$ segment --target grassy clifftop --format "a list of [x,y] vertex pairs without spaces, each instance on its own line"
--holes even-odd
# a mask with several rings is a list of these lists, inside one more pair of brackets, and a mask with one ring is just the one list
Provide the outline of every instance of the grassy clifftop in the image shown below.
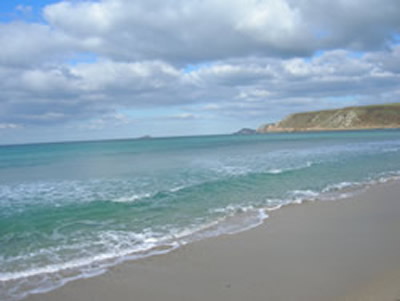
[[257,131],[260,133],[273,132],[310,131],[327,130],[345,130],[362,129],[385,128],[400,128],[400,103],[394,103],[394,104],[348,107],[340,109],[319,111],[299,113],[290,115],[278,123],[261,126]]

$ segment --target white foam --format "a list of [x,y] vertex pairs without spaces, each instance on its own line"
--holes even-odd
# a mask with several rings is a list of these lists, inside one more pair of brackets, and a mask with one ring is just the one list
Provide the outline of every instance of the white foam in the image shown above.
[[218,208],[210,210],[211,213],[223,213],[228,216],[234,215],[234,214],[247,212],[251,210],[254,210],[254,206],[248,205],[250,206],[247,206],[239,204],[230,204],[226,206],[221,208]]
[[[181,246],[175,242],[173,242],[166,248],[158,249],[154,248],[145,253],[131,254],[121,257],[115,257],[113,261],[104,261],[95,268],[87,265],[81,266],[79,270],[75,271],[75,273],[69,276],[62,275],[57,277],[57,273],[37,273],[33,272],[31,278],[24,278],[10,279],[3,282],[19,280],[21,281],[21,292],[17,284],[8,295],[5,291],[3,296],[0,291],[0,297],[5,296],[5,301],[11,300],[10,301],[25,299],[28,295],[48,292],[60,287],[72,281],[85,278],[89,278],[100,275],[107,271],[108,268],[112,266],[123,262],[127,260],[134,260],[151,256],[165,254]],[[72,266],[67,269],[60,268],[59,272],[64,272],[67,270],[73,270]],[[47,275],[52,275],[55,277],[47,277]],[[32,287],[27,290],[30,285]],[[37,283],[33,282],[37,280]]]
[[[0,273],[0,281],[5,281],[17,280],[34,276],[46,274],[53,274],[62,271],[87,266],[93,263],[107,260],[115,258],[115,257],[127,255],[133,252],[133,250],[128,250],[124,252],[99,254],[86,258],[72,260],[67,262],[50,265],[38,268],[35,268],[23,271],[16,272]],[[137,252],[146,250],[146,248],[134,250]]]
[[304,164],[300,164],[296,166],[285,168],[273,168],[266,171],[266,173],[273,174],[279,174],[287,172],[292,171],[298,170],[310,167],[314,164],[312,161],[308,161]]
[[304,200],[305,199],[309,200],[313,200],[319,196],[320,194],[321,193],[311,190],[295,190],[290,193],[294,198],[294,201],[300,202]]
[[[231,206],[231,208],[228,208],[224,211],[232,214],[230,214],[220,219],[215,223],[211,223],[201,231],[198,232],[200,236],[195,236],[190,239],[190,241],[194,241],[200,239],[217,236],[224,234],[235,234],[246,231],[261,225],[268,216],[264,208],[260,208],[256,209],[251,206],[246,206],[240,209],[236,209],[236,206]],[[231,213],[235,209],[236,215]]]
[[341,190],[352,187],[359,186],[362,184],[358,182],[340,182],[342,183],[332,184],[334,185],[329,185],[322,190],[323,193],[328,192],[336,191]]
[[[243,231],[258,225],[260,221],[264,220],[267,216],[263,210],[259,211],[257,222],[250,225],[235,227],[235,231],[232,230],[233,226],[229,228],[224,226],[219,228],[217,232],[211,232],[206,230],[214,227],[218,227],[229,216],[233,216],[239,213],[244,213],[255,209],[251,206],[243,207],[231,205],[226,208],[222,212],[226,213],[223,218],[207,223],[199,225],[193,225],[184,229],[171,229],[164,235],[147,230],[142,233],[128,233],[120,231],[104,231],[99,237],[99,245],[114,246],[106,252],[85,257],[25,270],[10,272],[4,272],[0,273],[0,281],[4,282],[21,280],[25,281],[39,276],[52,275],[65,271],[80,270],[79,275],[72,278],[74,279],[82,277],[88,273],[82,273],[82,269],[88,268],[89,273],[97,273],[107,267],[128,259],[134,259],[161,253],[166,253],[192,240],[187,238],[197,233],[196,239],[222,234],[222,233]],[[75,249],[90,250],[90,243],[86,245],[60,246],[45,251],[52,257],[61,251],[70,248],[71,250]],[[39,250],[38,253],[29,253],[14,259],[18,261],[34,260],[37,255],[44,250]],[[156,249],[163,246],[162,251]],[[44,289],[39,286],[38,291]]]
[[279,204],[281,205],[277,205],[272,207],[267,207],[265,210],[270,212],[275,211],[280,209],[285,205],[283,204]]
[[168,190],[171,192],[177,192],[181,190],[186,188],[186,187],[182,185],[183,186],[181,186],[174,187]]
[[121,203],[126,203],[135,202],[135,201],[151,197],[151,194],[149,193],[145,193],[141,194],[134,194],[130,196],[126,197],[120,197],[112,200],[112,202]]
[[246,220],[242,221],[242,223],[238,226],[235,225],[237,224],[232,224],[231,227],[225,227],[223,231],[231,235],[239,233],[244,232],[257,227],[264,223],[265,219],[269,217],[265,210],[266,209],[258,209],[257,212],[257,217],[255,218],[250,217]]
[[[115,231],[104,232],[102,238],[107,246],[115,246],[113,250],[100,254],[96,254],[83,258],[71,260],[63,263],[46,265],[48,266],[29,269],[23,271],[0,273],[0,281],[4,282],[21,280],[25,282],[33,277],[54,274],[64,271],[76,269],[80,271],[73,276],[62,278],[58,277],[59,282],[50,284],[43,280],[46,285],[41,285],[30,292],[38,292],[51,290],[72,280],[84,277],[90,277],[95,274],[104,272],[107,267],[128,259],[135,259],[153,255],[166,253],[186,243],[212,236],[224,234],[234,234],[248,230],[261,225],[268,216],[267,212],[277,210],[288,204],[300,204],[305,200],[319,199],[323,200],[344,198],[352,195],[353,191],[342,191],[351,188],[365,187],[366,183],[378,183],[400,178],[400,172],[387,173],[376,179],[365,183],[353,182],[343,182],[325,187],[320,193],[313,190],[293,190],[290,194],[291,198],[287,200],[270,199],[265,202],[273,206],[262,209],[249,205],[241,205],[231,204],[225,207],[212,210],[209,212],[220,213],[223,217],[208,223],[194,224],[184,229],[169,229],[168,233],[161,234],[148,231],[141,233],[126,233]],[[145,197],[149,197],[149,193],[129,197],[119,202],[130,202]],[[240,217],[237,219],[229,219],[233,217]],[[91,249],[85,247],[81,249]]]

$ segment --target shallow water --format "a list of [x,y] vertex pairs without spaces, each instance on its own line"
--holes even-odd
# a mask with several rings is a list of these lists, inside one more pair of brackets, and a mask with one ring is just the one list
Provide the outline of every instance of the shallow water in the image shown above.
[[379,131],[280,134],[241,136],[213,136],[69,143],[4,146],[0,147],[0,300],[17,300],[29,293],[50,290],[72,279],[94,275],[102,272],[110,266],[128,258],[138,258],[168,251],[194,240],[227,232],[232,233],[253,227],[266,218],[268,210],[306,199],[332,199],[355,192],[365,184],[400,176],[400,130],[383,130]]

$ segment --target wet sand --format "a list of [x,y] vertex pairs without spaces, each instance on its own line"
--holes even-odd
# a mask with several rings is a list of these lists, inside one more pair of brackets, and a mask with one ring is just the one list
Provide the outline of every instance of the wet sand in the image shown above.
[[193,243],[168,254],[122,264],[113,268],[103,275],[93,278],[74,281],[52,292],[31,296],[25,299],[31,301],[118,301],[127,300],[150,301],[202,301],[206,300],[233,301],[280,301],[322,301],[327,300],[356,301],[393,301],[400,300],[400,182],[389,182],[371,187],[364,192],[349,199],[334,201],[307,202],[301,205],[292,205],[270,213],[270,218],[262,225],[254,229],[234,235],[225,235]]

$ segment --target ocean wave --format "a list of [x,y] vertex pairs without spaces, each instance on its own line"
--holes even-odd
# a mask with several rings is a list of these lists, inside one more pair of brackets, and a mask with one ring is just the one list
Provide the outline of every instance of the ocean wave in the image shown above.
[[20,212],[38,205],[49,207],[64,207],[73,204],[81,204],[93,202],[100,202],[109,201],[117,203],[126,203],[133,202],[150,197],[161,192],[177,192],[187,187],[201,183],[203,181],[183,178],[179,181],[174,179],[170,184],[168,179],[162,180],[143,178],[121,179],[96,179],[81,181],[58,181],[38,182],[15,184],[0,184],[0,204],[1,214],[5,213],[6,208],[11,209],[15,212]]
[[[248,166],[235,165],[223,164],[221,162],[216,166],[212,168],[213,171],[224,176],[235,176],[233,177],[244,176],[254,174],[267,174],[276,175],[303,169],[308,168],[312,166],[318,162],[307,161],[304,163],[302,162],[289,164],[279,161],[278,163],[282,166],[276,167],[267,167],[271,164],[267,161],[265,167],[262,162],[254,162],[254,166],[252,163]],[[239,164],[240,162],[236,163]]]
[[[10,272],[0,272],[0,281],[7,281],[30,277],[45,274],[50,274],[74,268],[91,265],[93,263],[111,259],[117,257],[148,250],[154,247],[157,240],[150,235],[143,233],[129,233],[114,231],[106,231],[99,234],[97,244],[112,247],[112,250],[101,254],[91,254],[86,257],[69,260],[63,263],[50,264],[32,269]],[[65,244],[56,247],[45,249],[40,249],[35,252],[31,252],[25,255],[12,258],[13,262],[20,261],[31,261],[44,253],[51,257],[59,257],[60,251],[73,250],[88,250],[93,249],[93,242],[77,243],[79,244],[72,245],[65,241]],[[8,258],[8,263],[12,260]],[[130,248],[125,247],[130,245]]]
[[169,192],[177,192],[182,190],[190,186],[186,186],[182,185],[181,186],[177,186],[169,189]]
[[[154,255],[166,253],[188,243],[209,237],[224,234],[235,234],[258,226],[268,218],[268,213],[279,209],[290,204],[300,204],[305,201],[326,200],[333,200],[351,196],[367,186],[376,183],[383,183],[395,179],[400,180],[400,172],[392,171],[376,175],[363,181],[345,181],[327,185],[320,190],[312,189],[296,189],[289,191],[280,198],[267,198],[257,204],[230,204],[216,208],[210,209],[209,213],[216,216],[213,220],[207,222],[178,227],[165,228],[165,232],[161,233],[147,229],[140,232],[116,231],[103,231],[98,237],[98,242],[106,248],[99,253],[89,254],[63,262],[38,266],[28,269],[22,269],[8,272],[3,270],[0,274],[0,282],[13,283],[14,289],[18,290],[18,282],[24,283],[31,282],[29,292],[33,293],[53,289],[75,279],[87,277],[103,272],[109,267],[126,260],[136,259]],[[113,199],[117,203],[134,202],[141,199],[151,197],[149,194],[135,194],[123,199]],[[23,290],[18,294],[11,296],[3,292],[3,300],[19,300],[28,293],[25,285]],[[86,245],[69,245],[70,250],[93,250],[90,240]],[[167,190],[173,194],[189,187],[177,185]],[[49,257],[52,251],[55,259],[59,255],[60,249],[49,250]],[[23,257],[15,258],[22,262],[27,261],[27,257]],[[312,166],[312,162],[306,162],[305,166]],[[34,258],[35,254],[30,253],[26,255]],[[3,262],[10,260],[2,258]],[[44,251],[38,249],[39,253]]]
[[110,202],[121,203],[128,203],[133,202],[135,201],[144,199],[149,198],[153,195],[149,193],[144,193],[142,194],[136,194],[129,196],[125,196],[110,200],[112,201]]
[[292,196],[292,197],[294,201],[299,200],[305,199],[312,200],[316,198],[320,195],[320,192],[319,192],[312,190],[309,189],[305,190],[294,190],[288,193]]
[[[20,300],[29,294],[49,291],[74,280],[100,274],[106,271],[109,267],[127,260],[134,260],[154,255],[167,253],[185,244],[206,238],[224,234],[234,234],[259,226],[268,216],[264,209],[247,206],[242,207],[232,205],[214,211],[223,215],[212,221],[183,228],[172,227],[165,234],[155,233],[150,230],[138,233],[119,231],[103,231],[96,243],[113,248],[102,253],[93,253],[88,256],[65,261],[60,258],[60,262],[21,270],[0,273],[0,283],[12,285],[14,293],[8,295],[5,291],[0,294],[4,300]],[[60,251],[68,249],[73,250],[91,250],[95,249],[90,241],[83,244],[59,246],[45,251],[50,258],[58,258]],[[31,261],[38,255],[42,255],[44,250],[38,250],[37,252],[15,257],[13,261],[24,262]],[[242,218],[236,219],[239,214]],[[20,286],[20,293],[18,288]]]
[[311,167],[316,164],[317,164],[316,162],[308,161],[303,164],[300,164],[292,166],[285,168],[276,168],[270,169],[265,171],[266,174],[270,174],[274,175],[277,174],[281,174],[294,171],[305,169]]

